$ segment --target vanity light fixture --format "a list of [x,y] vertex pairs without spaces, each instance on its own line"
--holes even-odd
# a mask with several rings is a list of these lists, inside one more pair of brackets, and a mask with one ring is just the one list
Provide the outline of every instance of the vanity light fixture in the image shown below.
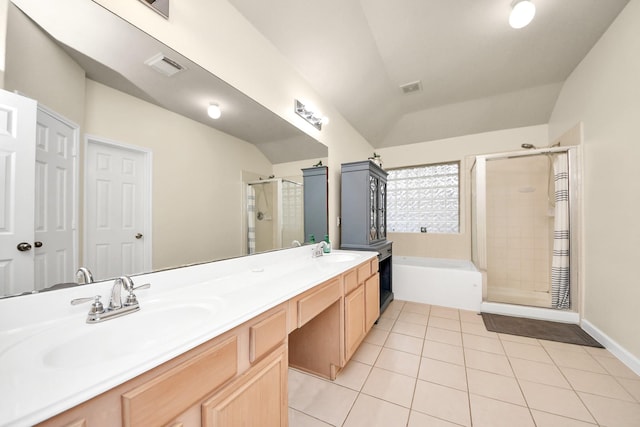
[[219,119],[221,116],[221,110],[218,104],[212,103],[207,108],[207,115],[213,119]]
[[319,130],[321,130],[323,124],[327,124],[329,121],[328,117],[324,116],[320,113],[316,111],[314,107],[307,105],[306,106],[301,102],[295,99],[294,111],[300,116]]
[[517,29],[522,28],[526,26],[531,22],[535,15],[536,9],[534,4],[529,0],[515,0],[512,4],[512,9],[511,13],[509,17],[509,23],[512,28]]

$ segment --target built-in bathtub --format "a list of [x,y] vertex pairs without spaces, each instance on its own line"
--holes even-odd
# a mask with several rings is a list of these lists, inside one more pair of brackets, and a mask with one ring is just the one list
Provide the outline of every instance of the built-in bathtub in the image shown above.
[[393,256],[393,290],[395,299],[463,309],[479,312],[482,301],[482,275],[471,261],[464,260],[433,258]]

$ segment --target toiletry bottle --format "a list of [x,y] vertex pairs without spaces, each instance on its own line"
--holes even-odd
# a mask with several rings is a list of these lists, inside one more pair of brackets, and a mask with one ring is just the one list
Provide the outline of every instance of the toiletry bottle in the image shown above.
[[324,238],[324,240],[326,243],[325,247],[323,249],[324,253],[330,253],[331,251],[331,245],[328,234],[326,234]]
[[315,244],[315,238],[314,234],[310,234],[309,238],[309,242],[313,244],[314,242]]

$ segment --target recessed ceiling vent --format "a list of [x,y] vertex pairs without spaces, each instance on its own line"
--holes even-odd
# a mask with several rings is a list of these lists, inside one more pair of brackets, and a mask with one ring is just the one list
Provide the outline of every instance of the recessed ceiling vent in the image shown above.
[[145,61],[145,64],[148,65],[155,70],[168,77],[172,76],[181,71],[185,70],[185,67],[161,53],[160,53]]
[[418,92],[422,90],[422,88],[421,81],[414,81],[416,82],[411,82],[400,86],[401,90],[402,90],[403,94],[408,94]]

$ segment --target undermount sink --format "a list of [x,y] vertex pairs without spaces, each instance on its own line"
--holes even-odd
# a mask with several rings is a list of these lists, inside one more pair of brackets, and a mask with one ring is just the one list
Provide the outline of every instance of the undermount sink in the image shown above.
[[320,262],[339,263],[344,262],[348,262],[352,261],[356,259],[356,255],[351,254],[339,253],[331,253],[327,254],[322,255],[324,256],[314,258]]
[[110,363],[123,363],[127,357],[170,349],[186,335],[195,334],[211,326],[211,322],[219,315],[220,302],[214,299],[208,300],[190,301],[142,301],[140,310],[103,323],[87,324],[84,317],[80,316],[54,323],[7,349],[0,356],[0,360],[5,358],[14,359],[26,354],[44,367],[54,369],[71,369]]

